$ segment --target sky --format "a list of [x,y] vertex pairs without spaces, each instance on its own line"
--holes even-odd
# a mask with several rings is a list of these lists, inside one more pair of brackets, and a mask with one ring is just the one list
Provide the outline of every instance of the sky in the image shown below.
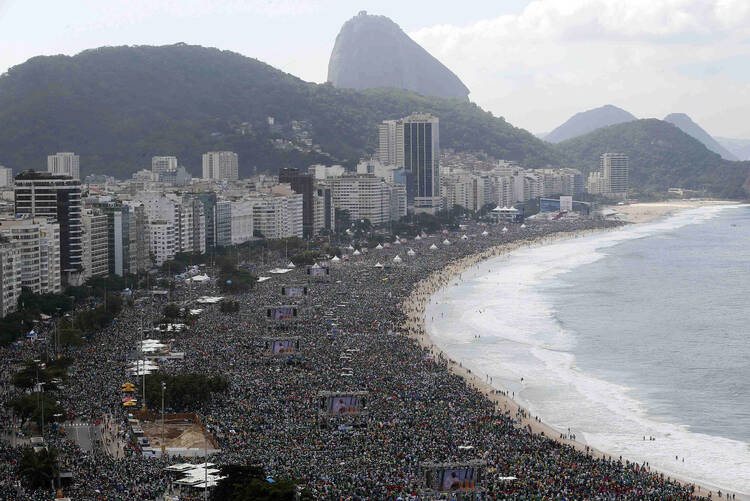
[[148,0],[0,0],[0,73],[37,55],[74,54],[89,48],[107,45],[161,45],[182,42],[231,50],[260,60],[312,82],[326,81],[328,59],[341,24],[362,10],[390,17],[415,40],[458,75],[471,91],[470,99],[496,115],[533,132],[548,132],[577,112],[608,104],[620,106],[640,118],[661,118],[672,112],[684,112],[715,136],[750,138],[750,0],[467,0],[463,1],[385,0]]

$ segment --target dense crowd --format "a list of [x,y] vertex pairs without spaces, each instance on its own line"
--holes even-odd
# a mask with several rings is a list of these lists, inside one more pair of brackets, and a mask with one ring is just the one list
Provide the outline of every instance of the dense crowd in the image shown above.
[[[319,500],[367,499],[376,500],[423,499],[422,463],[481,459],[487,462],[484,499],[686,500],[692,497],[691,489],[618,459],[598,459],[518,426],[517,416],[503,412],[473,386],[449,370],[447,361],[419,345],[407,332],[419,330],[407,322],[404,305],[417,284],[460,259],[512,241],[525,241],[558,232],[610,226],[615,223],[578,220],[511,225],[505,233],[498,227],[482,227],[473,223],[457,232],[436,235],[368,251],[336,263],[330,263],[330,282],[312,280],[301,266],[284,275],[268,274],[269,267],[256,267],[256,274],[273,278],[258,284],[249,293],[232,297],[242,305],[238,313],[222,314],[217,305],[207,306],[189,330],[162,337],[174,338],[173,349],[185,353],[184,360],[161,361],[159,369],[172,374],[200,373],[226,376],[231,388],[194,411],[201,416],[222,451],[210,458],[215,463],[247,463],[261,465],[270,477],[298,479]],[[141,326],[159,318],[159,313],[167,300],[194,307],[197,296],[218,295],[215,283],[191,286],[180,284],[170,298],[138,300],[138,305],[125,308],[114,323],[81,348],[64,354],[75,359],[66,388],[55,395],[72,418],[96,420],[107,414],[125,429],[127,412],[121,405],[120,384],[129,379],[126,362],[141,336]],[[156,499],[171,488],[165,467],[184,458],[146,459],[127,434],[103,434],[117,452],[114,458],[106,446],[87,453],[48,426],[46,440],[60,449],[64,467],[74,472],[73,483],[64,493],[74,499]],[[0,450],[0,499],[51,499],[52,490],[31,492],[16,487],[18,450],[4,444]],[[333,417],[322,414],[318,394],[322,391],[368,391],[366,413],[355,417]],[[288,304],[294,299],[281,297],[282,284],[309,283],[309,296],[298,299],[299,321],[285,325],[272,324],[266,317],[265,306]],[[9,386],[10,368],[38,355],[38,346],[26,343],[19,347],[3,349],[2,357],[10,362],[3,370],[2,408],[19,391]],[[295,361],[266,355],[263,339],[272,336],[299,336],[301,349]],[[283,266],[289,261],[281,256],[271,267]],[[393,263],[397,254],[403,262]]]

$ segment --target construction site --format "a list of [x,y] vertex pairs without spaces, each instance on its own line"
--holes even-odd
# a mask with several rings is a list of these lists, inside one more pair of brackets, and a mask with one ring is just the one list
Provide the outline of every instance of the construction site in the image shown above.
[[206,429],[198,416],[193,413],[187,413],[165,414],[162,425],[162,414],[147,412],[135,412],[131,429],[141,445],[145,453],[151,453],[157,456],[161,455],[162,451],[169,455],[194,456],[201,456],[218,452],[218,447],[214,438]]

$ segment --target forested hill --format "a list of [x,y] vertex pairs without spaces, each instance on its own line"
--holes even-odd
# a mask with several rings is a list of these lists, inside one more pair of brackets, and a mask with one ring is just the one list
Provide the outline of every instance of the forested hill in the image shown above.
[[600,153],[607,151],[628,154],[631,186],[647,190],[664,191],[673,187],[692,189],[706,189],[709,193],[719,196],[735,198],[745,198],[747,185],[750,173],[750,162],[732,162],[709,150],[698,140],[686,134],[670,123],[654,119],[645,119],[601,128],[582,136],[567,140],[557,145],[558,151],[565,156],[568,164],[579,167],[586,173],[598,167]]
[[[406,91],[391,89],[355,91],[308,83],[256,60],[229,51],[180,44],[169,46],[107,47],[89,50],[74,56],[37,57],[10,69],[0,80],[0,163],[17,171],[29,168],[45,169],[46,155],[58,151],[73,151],[81,155],[81,174],[102,173],[124,178],[140,169],[149,168],[152,155],[175,155],[193,174],[200,174],[200,154],[213,149],[231,149],[239,154],[241,176],[249,176],[253,170],[275,172],[282,166],[305,166],[318,162],[352,162],[376,148],[378,123],[382,120],[402,117],[414,112],[431,112],[441,118],[440,137],[442,147],[486,152],[494,157],[520,161],[528,168],[559,164],[559,157],[548,144],[465,101],[428,98]],[[271,139],[291,137],[291,121],[307,121],[310,137],[331,157],[311,151],[281,147]],[[274,116],[277,126],[270,129],[265,118]]]

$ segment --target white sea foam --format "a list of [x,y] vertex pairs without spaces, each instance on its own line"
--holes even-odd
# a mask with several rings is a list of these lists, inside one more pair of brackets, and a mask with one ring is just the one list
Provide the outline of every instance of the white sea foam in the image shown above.
[[[458,286],[451,286],[435,294],[426,311],[427,327],[434,342],[453,359],[461,362],[479,376],[491,376],[495,387],[515,392],[516,400],[556,429],[575,433],[578,439],[609,454],[648,464],[664,473],[738,493],[750,494],[750,444],[734,440],[692,432],[686,426],[649,415],[647,406],[633,397],[630,388],[600,379],[579,369],[572,353],[576,343],[575,334],[564,329],[555,318],[552,307],[543,295],[543,286],[559,275],[604,257],[602,250],[627,240],[641,238],[710,219],[725,209],[739,206],[715,206],[684,211],[659,222],[629,226],[622,229],[558,241],[546,245],[520,249],[508,255],[486,261],[463,273]],[[643,441],[643,436],[656,436],[656,441]]]

